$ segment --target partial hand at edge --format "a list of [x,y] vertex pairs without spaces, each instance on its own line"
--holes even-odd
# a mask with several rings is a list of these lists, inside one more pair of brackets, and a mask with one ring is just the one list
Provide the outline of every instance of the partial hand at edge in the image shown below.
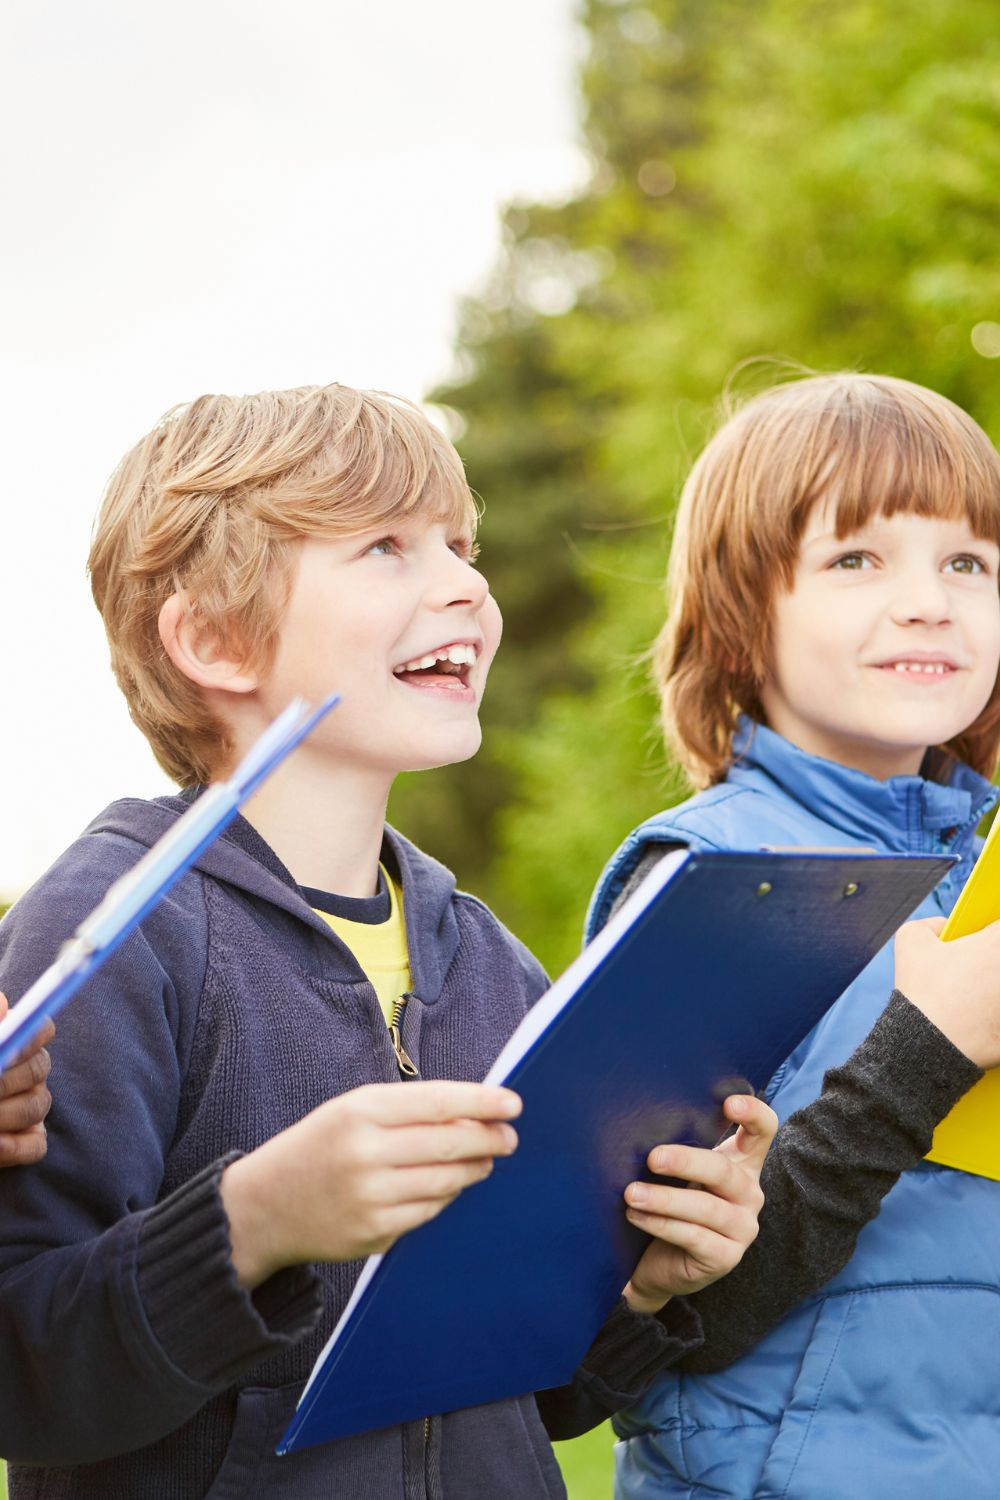
[[935,917],[907,923],[896,934],[894,949],[896,987],[937,1026],[940,1031],[973,1062],[984,1069],[1000,1066],[1000,920],[976,933],[942,942],[940,936],[945,919]]
[[[51,1066],[51,1059],[46,1047],[56,1033],[54,1023],[49,1019],[38,1035],[18,1056],[14,1063],[0,1073],[0,1166],[29,1165],[40,1161],[47,1152],[47,1140],[44,1123],[52,1102],[46,1082]],[[7,997],[0,992],[0,1020],[6,1015],[8,1007]]]

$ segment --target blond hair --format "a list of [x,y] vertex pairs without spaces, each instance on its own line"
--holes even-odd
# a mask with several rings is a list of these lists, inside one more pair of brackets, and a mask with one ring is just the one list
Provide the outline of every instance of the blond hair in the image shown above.
[[[696,787],[722,780],[731,762],[731,740],[738,713],[765,722],[759,691],[770,668],[772,608],[777,592],[791,588],[801,535],[813,506],[828,497],[834,500],[836,533],[842,537],[865,526],[871,517],[906,512],[924,516],[964,516],[977,536],[1000,543],[1000,457],[982,429],[950,400],[925,388],[898,378],[847,373],[806,378],[765,390],[731,414],[698,459],[682,491],[668,573],[669,612],[654,651],[654,664],[666,737]],[[1000,747],[1000,689],[997,685],[977,721],[943,747],[986,775],[992,774]]]
[[460,459],[450,443],[415,405],[384,393],[330,385],[238,396],[206,395],[170,410],[122,460],[107,485],[95,528],[88,564],[92,588],[109,639],[112,666],[134,721],[147,737],[161,766],[183,786],[209,781],[231,751],[224,726],[208,711],[201,693],[170,661],[159,638],[158,618],[164,601],[179,590],[202,624],[255,670],[267,669],[292,582],[295,542],[305,536],[343,536],[381,528],[422,510],[469,530],[478,517]]

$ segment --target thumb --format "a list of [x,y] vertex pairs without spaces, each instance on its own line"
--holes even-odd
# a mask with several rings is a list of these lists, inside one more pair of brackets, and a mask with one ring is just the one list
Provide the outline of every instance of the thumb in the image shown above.
[[8,1009],[8,1002],[6,996],[0,991],[0,1021],[4,1018]]
[[739,1158],[743,1164],[759,1172],[778,1128],[778,1120],[774,1110],[762,1100],[748,1094],[736,1094],[728,1097],[723,1103],[723,1111],[727,1118],[739,1126],[736,1134],[717,1148]]
[[939,938],[946,924],[945,918],[939,915],[908,922],[899,928],[895,936],[895,946],[918,944],[925,944],[930,937]]
[[941,917],[932,917],[906,923],[896,931],[893,947],[897,984],[900,970],[930,959],[932,946],[936,949],[940,943],[940,936],[945,924],[945,919]]

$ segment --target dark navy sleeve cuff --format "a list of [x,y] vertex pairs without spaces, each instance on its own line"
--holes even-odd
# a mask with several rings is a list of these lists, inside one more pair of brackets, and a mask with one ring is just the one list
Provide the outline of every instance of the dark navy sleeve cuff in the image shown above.
[[231,1257],[228,1221],[218,1188],[223,1171],[240,1153],[234,1153],[211,1164],[147,1213],[138,1240],[137,1271],[140,1297],[152,1330],[167,1358],[191,1380],[210,1388],[224,1388],[258,1361],[293,1344],[314,1326],[324,1310],[320,1279],[308,1265],[279,1271],[251,1293],[239,1285]]
[[658,1374],[701,1346],[703,1338],[700,1316],[694,1306],[683,1297],[673,1298],[656,1316],[634,1313],[621,1298],[596,1336],[570,1385],[536,1394],[539,1411],[551,1439],[557,1441],[572,1438],[600,1424],[612,1414],[638,1400]]

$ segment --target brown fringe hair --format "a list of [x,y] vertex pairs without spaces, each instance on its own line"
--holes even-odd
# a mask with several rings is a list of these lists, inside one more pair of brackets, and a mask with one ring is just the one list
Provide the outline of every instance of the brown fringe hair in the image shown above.
[[173,667],[159,640],[158,617],[164,601],[178,590],[224,645],[235,648],[251,670],[265,670],[273,655],[292,580],[296,541],[306,536],[343,536],[381,528],[422,510],[463,528],[475,527],[478,513],[456,450],[416,406],[400,398],[333,384],[240,396],[206,395],[170,410],[122,460],[109,481],[96,523],[88,564],[94,597],[105,624],[113,669],[133,716],[167,773],[183,786],[210,781],[232,752],[223,725],[208,711],[198,688]]
[[[924,516],[966,516],[975,535],[1000,543],[1000,457],[981,427],[947,398],[899,378],[844,373],[800,379],[765,391],[731,413],[696,462],[682,492],[668,572],[668,615],[654,650],[654,674],[660,692],[664,735],[697,788],[722,780],[731,762],[731,740],[738,713],[765,723],[759,692],[770,668],[772,607],[777,592],[791,588],[800,539],[812,507],[827,496],[836,496],[836,531],[842,537],[865,526],[873,516],[906,512]],[[993,774],[1000,748],[1000,677],[976,722],[942,747],[986,776]]]

